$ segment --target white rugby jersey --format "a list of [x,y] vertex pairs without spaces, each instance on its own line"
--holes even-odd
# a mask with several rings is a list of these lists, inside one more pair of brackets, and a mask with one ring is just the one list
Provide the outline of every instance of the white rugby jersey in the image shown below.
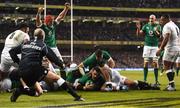
[[165,49],[172,50],[174,51],[175,49],[176,51],[179,50],[180,52],[180,31],[178,27],[174,22],[171,21],[169,22],[164,25],[162,33],[162,34],[164,38],[166,34],[169,33],[171,35],[169,40],[165,47]]
[[28,34],[20,30],[17,30],[9,34],[6,38],[4,48],[2,52],[2,54],[4,53],[8,54],[9,57],[9,51],[10,49],[19,45],[23,43],[25,39],[26,40],[30,40],[30,38]]

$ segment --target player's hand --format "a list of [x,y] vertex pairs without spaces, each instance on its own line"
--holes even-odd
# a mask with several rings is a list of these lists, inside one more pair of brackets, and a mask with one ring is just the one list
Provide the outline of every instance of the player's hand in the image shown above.
[[161,50],[162,49],[158,49],[156,53],[156,56],[160,56]]
[[43,12],[44,8],[43,7],[39,7],[38,9],[38,13],[39,13]]
[[42,64],[43,67],[47,69],[49,68],[49,60],[45,57],[43,57]]
[[155,29],[153,30],[158,31],[158,27],[157,26],[153,28]]
[[141,24],[139,20],[136,24],[137,29],[141,30],[139,29],[141,29]]
[[70,3],[66,2],[65,5],[65,7],[70,8]]

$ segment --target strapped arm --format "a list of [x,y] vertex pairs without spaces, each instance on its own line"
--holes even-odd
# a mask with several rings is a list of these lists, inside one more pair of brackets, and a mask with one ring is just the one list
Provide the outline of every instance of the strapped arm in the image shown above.
[[42,25],[41,14],[43,10],[43,8],[41,7],[39,7],[38,10],[36,17],[36,26],[39,27]]
[[70,4],[69,3],[65,3],[65,5],[64,9],[58,16],[55,20],[57,23],[58,24],[59,24],[61,20],[65,17],[70,7],[69,8]]

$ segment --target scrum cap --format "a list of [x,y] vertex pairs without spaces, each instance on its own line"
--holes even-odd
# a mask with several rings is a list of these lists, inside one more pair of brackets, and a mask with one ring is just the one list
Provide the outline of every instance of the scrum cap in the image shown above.
[[51,15],[47,15],[44,20],[45,23],[47,24],[52,21],[53,21],[53,16]]

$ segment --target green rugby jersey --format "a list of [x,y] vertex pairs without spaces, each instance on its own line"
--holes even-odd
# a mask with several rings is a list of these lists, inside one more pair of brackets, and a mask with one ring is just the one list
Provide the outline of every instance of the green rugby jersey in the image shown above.
[[57,43],[56,42],[56,25],[58,24],[54,24],[50,27],[46,25],[43,24],[41,27],[43,29],[45,33],[45,40],[44,40],[47,45],[47,46],[52,47],[56,47]]
[[102,62],[98,62],[96,59],[96,57],[95,53],[94,53],[88,57],[88,58],[83,61],[84,68],[85,67],[89,67],[89,70],[96,66],[103,66],[106,62],[107,64],[107,62],[111,56],[110,55],[107,51],[102,51],[103,58]]
[[147,46],[158,46],[158,42],[159,38],[156,33],[155,30],[157,27],[158,31],[160,31],[161,34],[161,26],[158,24],[154,24],[152,25],[148,23],[149,24],[144,25],[142,28],[142,30],[145,34],[145,38],[144,45]]

